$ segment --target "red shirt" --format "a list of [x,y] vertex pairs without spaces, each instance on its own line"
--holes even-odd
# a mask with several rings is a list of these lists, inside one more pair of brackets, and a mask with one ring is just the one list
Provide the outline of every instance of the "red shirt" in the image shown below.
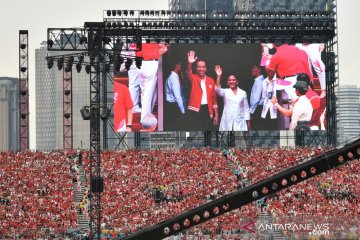
[[[201,81],[198,75],[196,74],[192,74],[190,79],[191,83],[191,90],[189,98],[188,107],[188,109],[194,111],[199,112],[200,109],[202,96]],[[217,101],[217,97],[215,91],[215,84],[214,80],[210,77],[206,76],[205,81],[207,97],[208,107],[211,119],[213,116],[213,110],[214,108],[218,108]]]
[[128,88],[124,85],[114,81],[114,121],[115,131],[116,131],[123,128],[125,123],[126,125],[127,123],[127,111],[133,107],[133,103]]
[[308,57],[305,51],[299,49],[294,46],[285,44],[277,48],[277,52],[272,57],[268,67],[271,70],[275,71],[283,78],[286,76],[292,76],[296,74],[302,73],[306,73],[312,79],[312,75],[309,64]]
[[307,89],[309,90],[307,91],[306,96],[310,101],[312,105],[313,109],[314,110],[318,109],[320,106],[320,98],[318,94],[311,89]]
[[149,60],[157,60],[160,58],[159,49],[159,44],[155,43],[156,44],[153,43],[149,44],[142,44],[142,50],[136,53],[137,58],[138,57],[142,57],[144,61]]

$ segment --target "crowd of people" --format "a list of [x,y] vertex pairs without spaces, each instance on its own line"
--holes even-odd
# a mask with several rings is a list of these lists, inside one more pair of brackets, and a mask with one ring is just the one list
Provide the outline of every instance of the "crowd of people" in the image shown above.
[[[324,152],[330,148],[299,147],[295,148],[253,148],[248,149],[231,149],[232,158],[219,149],[204,148],[198,149],[153,150],[145,151],[133,149],[117,151],[103,151],[101,156],[102,162],[102,175],[104,179],[104,191],[102,195],[102,239],[119,238],[143,227],[155,224],[231,192],[250,185]],[[29,152],[20,153],[6,152],[0,153],[0,231],[2,238],[20,236],[31,238],[54,234],[65,234],[67,230],[78,227],[73,185],[78,179],[74,159],[69,158],[69,153],[61,152]],[[358,209],[360,189],[358,185],[360,165],[358,159],[337,168],[253,203],[231,212],[191,229],[186,233],[194,236],[241,235],[248,232],[242,226],[258,220],[260,213],[267,213],[277,222],[282,223],[285,217],[296,217],[307,216],[315,221],[321,218],[330,225],[331,236],[344,239],[343,232],[347,232],[346,237],[360,235],[359,230],[356,226],[356,220],[360,213]],[[82,164],[89,178],[89,151],[84,151]],[[284,236],[305,236],[307,232],[299,232],[283,231]],[[335,216],[343,221],[336,225],[337,221],[330,220],[329,216]],[[87,204],[83,204],[82,211],[87,212]]]
[[72,175],[70,172],[68,156],[63,152],[50,152],[50,153],[26,151],[27,152],[0,152],[0,196],[3,200],[0,204],[0,234],[6,238],[13,238],[16,236],[27,238],[36,238],[42,236],[46,233],[50,234],[63,234],[70,228],[76,228],[78,225],[72,182]]

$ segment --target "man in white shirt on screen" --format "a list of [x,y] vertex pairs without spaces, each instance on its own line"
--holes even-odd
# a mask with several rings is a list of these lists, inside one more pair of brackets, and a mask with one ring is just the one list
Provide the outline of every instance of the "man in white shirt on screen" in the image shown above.
[[291,118],[291,122],[289,128],[289,130],[310,130],[308,124],[312,116],[313,110],[313,108],[310,101],[306,96],[306,92],[308,91],[308,85],[306,82],[302,81],[297,81],[295,85],[293,87],[295,88],[296,92],[296,94],[300,97],[295,100],[292,114]]

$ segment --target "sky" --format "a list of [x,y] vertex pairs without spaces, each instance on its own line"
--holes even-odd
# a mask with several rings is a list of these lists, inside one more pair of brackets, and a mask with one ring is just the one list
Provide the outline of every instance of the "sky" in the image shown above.
[[[103,10],[113,9],[134,10],[146,9],[153,10],[157,10],[168,9],[168,0],[68,0],[56,1],[34,0],[30,1],[26,0],[10,0],[1,2],[0,15],[0,28],[2,32],[0,39],[0,52],[2,56],[0,59],[0,77],[18,77],[19,30],[29,30],[29,57],[30,121],[30,147],[34,148],[35,138],[35,49],[40,47],[40,43],[47,39],[47,28],[59,28],[82,27],[84,22],[97,21],[102,21],[103,15]],[[360,20],[360,0],[337,0],[338,16],[338,32],[339,46],[338,50],[339,58],[339,81],[340,85],[349,85],[356,84],[360,86],[358,70],[360,66],[360,48],[357,47],[357,43],[360,39],[360,32],[357,25]]]

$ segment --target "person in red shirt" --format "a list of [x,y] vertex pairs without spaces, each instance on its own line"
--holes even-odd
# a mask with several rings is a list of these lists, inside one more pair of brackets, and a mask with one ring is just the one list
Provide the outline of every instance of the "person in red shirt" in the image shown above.
[[187,130],[198,131],[209,131],[218,125],[218,112],[217,97],[215,91],[215,81],[210,77],[205,74],[207,70],[205,61],[201,60],[197,61],[196,68],[196,74],[193,74],[192,69],[192,65],[196,62],[197,58],[194,51],[190,51],[187,53],[188,57],[188,65],[186,73],[191,85],[191,89],[188,104],[188,109],[187,118],[189,121],[187,125]]
[[297,74],[305,73],[309,76],[312,76],[311,71],[309,64],[308,57],[305,51],[299,49],[292,45],[288,45],[286,44],[278,46],[274,44],[274,46],[276,49],[276,53],[272,57],[270,62],[268,68],[271,71],[277,72],[277,75],[286,82],[288,82],[291,84],[284,84],[284,89],[290,99],[296,99],[297,97],[295,91],[293,87],[297,80]]
[[129,89],[124,85],[120,83],[116,82],[114,82],[114,121],[115,131],[118,132],[131,131],[132,126],[132,122],[133,112],[132,114],[133,103],[130,94]]

